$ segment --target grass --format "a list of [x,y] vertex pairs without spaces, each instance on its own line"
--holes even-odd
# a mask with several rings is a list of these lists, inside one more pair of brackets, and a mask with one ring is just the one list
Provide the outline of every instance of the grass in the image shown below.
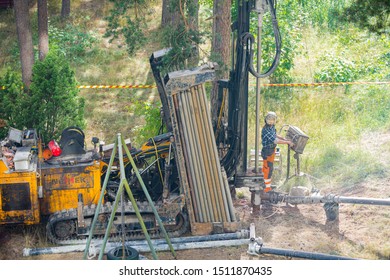
[[[369,132],[375,131],[386,134],[390,128],[390,96],[388,92],[388,85],[354,85],[350,86],[278,88],[262,88],[261,112],[276,111],[279,117],[277,127],[278,131],[284,124],[295,125],[302,129],[310,138],[301,157],[301,171],[311,175],[322,180],[314,180],[317,185],[346,187],[362,183],[375,178],[383,178],[389,175],[389,162],[379,160],[366,148],[361,145],[365,135]],[[318,69],[318,62],[327,51],[351,61],[361,61],[361,65],[377,66],[377,72],[367,71],[360,73],[360,80],[384,80],[390,74],[389,67],[382,67],[384,62],[377,58],[388,51],[387,46],[389,38],[385,42],[374,44],[374,38],[354,29],[339,35],[324,33],[319,34],[312,28],[307,28],[301,46],[301,54],[295,60],[295,67],[292,71],[293,80],[297,82],[313,82],[312,76]],[[253,150],[255,136],[254,93],[251,92],[249,134],[249,145]],[[289,185],[299,184],[310,185],[314,182],[305,178],[297,179]],[[287,151],[285,145],[280,145],[283,155],[286,159]],[[382,143],[378,142],[373,148],[380,153],[379,148]],[[292,164],[293,171],[296,165],[293,159]],[[372,53],[375,55],[369,56],[363,54]],[[386,144],[381,148],[386,150]],[[263,125],[262,118],[259,124]]]
[[[284,124],[291,124],[300,127],[310,138],[301,159],[301,171],[321,179],[323,185],[329,184],[333,185],[348,186],[373,178],[382,178],[388,175],[388,163],[372,160],[370,152],[361,147],[362,138],[368,130],[383,132],[390,130],[390,98],[387,85],[374,86],[362,85],[353,86],[262,89],[261,113],[271,110],[279,114],[278,129]],[[148,43],[133,57],[129,57],[120,38],[111,44],[103,36],[107,24],[103,16],[108,14],[111,4],[107,1],[99,2],[77,0],[72,2],[73,11],[82,9],[83,13],[73,13],[68,22],[86,32],[92,32],[98,41],[82,56],[71,63],[76,72],[77,79],[80,85],[154,84],[148,60],[152,52],[161,48],[160,23],[161,9],[157,2],[152,11],[146,14],[149,28],[147,33]],[[295,82],[313,82],[315,73],[322,70],[319,62],[327,54],[340,59],[354,62],[356,74],[363,80],[387,80],[390,76],[390,62],[386,60],[390,41],[388,37],[379,38],[347,25],[343,30],[332,33],[318,30],[312,27],[305,27],[299,51],[290,74]],[[127,138],[134,139],[138,146],[142,140],[154,135],[138,135],[151,132],[142,128],[146,123],[145,116],[134,110],[138,110],[136,105],[146,102],[156,105],[159,99],[157,89],[93,90],[81,89],[80,93],[86,100],[85,114],[87,125],[85,131],[88,143],[92,136],[96,136],[108,143],[113,141],[116,133],[120,132]],[[7,65],[19,69],[18,57],[14,55],[16,36],[12,11],[1,11],[0,28],[0,75]],[[249,149],[254,149],[254,95],[251,91],[248,139]],[[62,24],[58,16],[59,4],[55,1],[49,1],[50,23],[60,28]],[[312,180],[303,179],[303,184],[312,184]],[[282,155],[286,155],[286,147],[281,145]],[[202,25],[209,26],[211,21],[204,21]],[[390,150],[388,144],[383,149]],[[254,79],[249,84],[255,84]]]

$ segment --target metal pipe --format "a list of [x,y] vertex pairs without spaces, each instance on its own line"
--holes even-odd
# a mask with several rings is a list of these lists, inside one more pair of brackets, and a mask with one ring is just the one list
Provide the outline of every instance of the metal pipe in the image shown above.
[[252,255],[265,254],[272,254],[279,255],[287,257],[292,257],[309,259],[322,260],[351,260],[352,258],[340,256],[331,255],[319,253],[292,250],[276,248],[268,248],[263,246],[263,240],[260,238],[256,238],[255,225],[254,223],[251,223],[250,228],[250,241],[248,247],[247,253]]
[[[118,191],[116,195],[113,207],[113,209],[110,216],[108,224],[106,228],[103,243],[102,242],[103,251],[105,247],[109,237],[114,219],[116,214],[117,206],[118,208],[119,199],[121,195],[123,188],[124,181],[122,180],[121,180]],[[101,253],[99,256],[99,259],[102,259],[103,255]]]
[[183,149],[184,149],[182,141],[182,133],[179,127],[180,112],[175,109],[179,107],[178,102],[177,93],[168,94],[168,103],[170,108],[172,125],[175,139],[174,140],[175,152],[177,163],[176,162],[181,186],[181,188],[185,195],[185,200],[187,205],[187,209],[191,227],[196,220],[195,213],[194,213],[197,209],[192,193],[194,191],[190,188],[189,179],[187,176],[184,159],[185,157]]
[[[199,178],[203,181],[203,177],[196,176],[195,168],[199,168],[197,164],[188,162],[185,164],[187,171],[187,175],[191,186],[190,189],[193,203],[195,207],[194,212],[197,222],[204,222],[208,217],[204,217],[205,207],[202,203],[202,199],[203,195],[200,191],[199,184],[197,184],[196,179]],[[183,146],[183,151],[185,155],[185,158],[190,159],[194,162],[193,154],[195,153],[191,151],[195,148],[192,142],[191,143],[192,138],[188,130],[190,126],[187,122],[187,115],[186,110],[183,109],[187,106],[187,103],[183,101],[180,95],[177,95],[177,100],[181,109],[177,113],[181,122],[181,126],[179,125],[183,134],[183,138],[181,142],[185,143],[185,146]],[[197,153],[194,154],[195,158]]]
[[[260,112],[261,96],[261,82],[259,77],[257,78],[256,79],[256,110],[255,117],[256,115],[255,136],[255,173],[258,174],[259,170],[258,171],[259,165],[259,146],[260,124],[260,120],[259,116]],[[261,74],[261,60],[262,52],[261,39],[262,35],[263,15],[264,12],[263,1],[258,8],[258,27],[257,34],[258,32],[257,41],[257,72]]]
[[223,175],[225,189],[227,196],[229,210],[230,218],[232,222],[236,222],[237,220],[235,215],[235,211],[231,195],[229,185],[227,178],[227,175],[225,170],[222,170],[222,177]]
[[[143,232],[147,240],[152,253],[154,259],[158,259],[155,251],[151,243],[151,240],[146,228],[146,226],[141,215],[136,202],[127,181],[125,177],[125,173],[123,159],[123,149],[122,151],[123,145],[128,153],[128,150],[120,133],[117,134],[118,142],[118,153],[120,164],[121,180],[122,188],[124,184],[124,186],[128,195],[130,199]],[[131,156],[129,152],[128,155],[128,157],[132,165],[135,172],[140,182],[141,186],[145,187],[142,178],[139,173]],[[103,250],[108,238],[108,234],[106,232],[105,239],[103,246]],[[99,258],[102,258],[102,255],[99,255]],[[153,207],[153,203],[151,206]],[[116,209],[113,210],[116,211]]]
[[220,169],[219,164],[219,160],[215,160],[218,158],[218,152],[216,148],[214,133],[212,126],[208,107],[206,101],[205,103],[206,96],[204,88],[204,85],[197,85],[196,89],[198,93],[198,101],[201,109],[203,120],[203,126],[208,157],[212,172],[214,181],[214,183],[211,187],[214,194],[215,198],[218,208],[217,210],[220,218],[217,222],[224,221],[229,221],[227,212],[225,207],[226,203],[223,198],[222,191],[223,182],[221,179]]
[[[201,214],[198,196],[199,196],[198,192],[193,187],[189,187],[192,183],[192,178],[189,173],[188,167],[183,160],[180,162],[178,162],[178,169],[181,174],[180,178],[183,182],[182,185],[189,186],[182,188],[186,194],[186,200],[190,207],[188,209],[191,221],[193,220],[198,221],[204,218],[199,216]],[[176,132],[177,137],[178,137],[175,141],[177,157],[184,158],[188,158],[188,145],[189,147],[188,138],[184,133],[186,132],[184,128],[180,129],[180,133]],[[172,119],[175,123],[174,127],[178,129],[183,121],[182,113],[175,109],[181,107],[181,102],[176,93],[172,98],[174,100],[175,104],[173,112],[176,117]],[[190,193],[187,193],[187,188]]]
[[210,160],[211,155],[210,150],[210,145],[215,143],[208,143],[208,132],[206,128],[206,122],[205,110],[201,103],[199,99],[203,93],[198,91],[199,86],[195,86],[191,89],[193,104],[194,102],[194,108],[197,112],[196,116],[197,126],[199,133],[200,138],[199,141],[201,143],[201,147],[203,156],[204,167],[208,180],[208,184],[206,187],[211,198],[214,216],[213,222],[222,221],[223,219],[223,215],[221,212],[221,208],[220,201],[218,201],[218,197],[216,194],[216,185],[217,185],[215,168],[214,167],[215,163]]
[[220,161],[218,156],[218,152],[217,148],[215,144],[215,139],[212,127],[210,111],[207,105],[205,92],[203,94],[201,100],[202,103],[205,109],[206,115],[207,115],[206,120],[208,124],[209,133],[208,133],[210,144],[213,150],[212,153],[213,159],[218,170],[216,172],[218,173],[219,179],[218,193],[219,193],[223,196],[221,196],[223,203],[223,209],[226,216],[226,220],[229,222],[231,221],[230,216],[231,218],[232,213],[228,214],[233,207],[233,203],[232,202],[230,203],[228,198],[231,196],[230,193],[225,193],[225,189],[224,186],[227,182],[227,177],[224,183],[224,179],[221,170],[221,166]]
[[[187,243],[215,242],[219,241],[220,242],[232,240],[243,239],[248,243],[249,233],[246,229],[235,233],[217,234],[204,236],[195,236],[172,238],[171,239],[172,244]],[[79,252],[84,251],[85,247],[85,242],[79,244],[63,246],[56,247],[36,248],[23,248],[23,256],[33,256],[51,254],[59,254],[64,253]],[[146,240],[141,240],[137,241],[126,241],[125,244],[127,246],[136,246],[140,247],[149,245]],[[157,239],[152,241],[153,247],[160,246],[167,246],[166,239]],[[95,241],[92,245],[91,255],[96,255],[96,248],[101,246],[101,241],[97,242]],[[113,242],[108,242],[108,247],[113,248],[117,246],[117,243]]]
[[[232,246],[236,246],[247,245],[248,243],[248,239],[237,239],[233,240],[211,241],[196,242],[184,243],[177,243],[173,244],[175,250],[188,250],[195,249],[214,248],[227,247]],[[149,248],[146,246],[134,246],[134,248],[140,252],[149,252]],[[160,244],[155,247],[157,251],[167,251],[167,245],[163,244]]]
[[[121,136],[122,144],[128,157],[130,161],[134,171],[138,179],[140,184],[152,210],[161,230],[162,231],[171,251],[172,255],[176,258],[176,255],[164,226],[160,217],[156,209],[144,183],[142,178],[134,161],[127,147],[123,138]],[[131,193],[130,188],[124,174],[123,175],[123,179],[125,182],[125,187],[130,197]],[[124,166],[122,161],[122,165],[121,167],[123,170],[124,173]],[[148,238],[148,242],[150,246],[151,242]],[[135,204],[134,209],[138,208]],[[146,237],[147,235],[147,231],[146,233],[144,232]],[[121,152],[121,145],[119,148]],[[151,248],[152,250],[152,245]]]
[[90,243],[92,239],[93,233],[93,231],[96,226],[96,225],[100,211],[102,205],[105,192],[108,182],[111,170],[115,157],[118,141],[117,143],[117,139],[114,144],[113,150],[111,156],[108,167],[106,173],[102,188],[95,213],[91,226],[91,230],[87,240],[87,244],[86,249],[84,253],[83,258],[86,259],[89,252],[88,251],[90,247]]
[[319,195],[307,196],[286,196],[282,198],[285,202],[293,204],[305,204],[328,203],[340,203],[361,204],[375,205],[386,206],[390,206],[390,199],[380,199],[370,198],[350,197],[346,197],[330,194],[323,196]]
[[285,249],[275,248],[260,247],[258,250],[258,253],[265,254],[270,254],[283,256],[288,257],[302,258],[306,259],[319,260],[356,260],[353,258],[345,257],[341,256],[331,255],[319,253],[300,251],[290,250]]
[[333,200],[337,203],[342,203],[361,204],[377,205],[381,206],[390,206],[390,199],[381,199],[367,198],[351,197],[335,196]]
[[205,179],[201,171],[202,166],[202,162],[200,156],[199,146],[194,139],[194,132],[195,134],[193,120],[190,116],[192,115],[190,103],[187,95],[182,95],[180,99],[182,104],[181,109],[182,112],[185,117],[182,122],[182,129],[188,131],[188,139],[189,144],[187,148],[190,157],[185,160],[189,162],[186,166],[194,169],[187,171],[192,180],[193,178],[191,187],[198,195],[197,202],[199,205],[199,214],[198,212],[200,218],[199,222],[210,222],[210,213],[207,202],[206,194],[204,189],[206,184]]
[[204,179],[204,184],[200,185],[205,196],[205,204],[208,206],[206,207],[209,217],[210,215],[210,222],[215,222],[215,217],[213,209],[212,197],[210,191],[210,187],[212,184],[212,176],[208,165],[207,156],[204,151],[205,151],[205,143],[203,139],[204,135],[202,129],[202,125],[200,120],[200,116],[199,105],[196,100],[196,93],[195,95],[193,86],[186,97],[187,104],[191,112],[190,118],[191,122],[191,129],[193,133],[193,142],[196,147],[197,151],[197,155],[195,155],[199,157],[200,168],[200,172],[202,172],[198,175]]

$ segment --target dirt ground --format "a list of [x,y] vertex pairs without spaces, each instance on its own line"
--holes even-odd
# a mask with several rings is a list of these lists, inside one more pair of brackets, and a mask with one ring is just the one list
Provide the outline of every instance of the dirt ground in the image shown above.
[[[360,259],[377,260],[375,259],[390,260],[390,208],[386,206],[363,205],[353,204],[340,204],[339,213],[339,223],[330,224],[326,222],[326,216],[322,204],[293,206],[284,204],[273,205],[269,204],[262,205],[261,215],[252,215],[251,211],[250,194],[247,188],[237,189],[244,195],[234,201],[236,212],[240,219],[241,229],[248,229],[251,223],[255,223],[256,235],[263,239],[264,246],[269,247],[337,255]],[[37,248],[50,246],[46,241],[44,233],[44,226],[19,227],[0,227],[0,260],[23,260],[27,259],[50,260],[82,260],[82,253],[51,254],[29,257],[23,257],[23,248]],[[246,245],[231,247],[221,247],[209,249],[176,250],[178,260],[225,260],[254,259],[286,259],[286,257],[280,257],[273,255],[261,255],[257,257],[248,257]],[[349,188],[343,188],[341,193],[339,188],[321,189],[321,194],[335,193],[342,196],[355,197],[364,197],[390,199],[390,177],[368,181]],[[381,155],[380,159],[386,166],[390,166],[390,132],[378,135],[368,135],[367,141],[362,141],[362,145],[369,145],[370,139],[381,139],[380,144],[372,153]],[[171,252],[157,252],[158,258],[168,260],[173,259]],[[145,253],[143,256],[148,259],[152,259],[150,254]]]
[[[246,197],[235,200],[235,206],[240,217],[240,221],[242,229],[249,229],[250,223],[254,223],[256,228],[256,235],[262,238],[265,247],[324,253],[363,259],[390,259],[390,211],[388,207],[367,205],[341,204],[339,211],[339,224],[327,224],[325,212],[322,205],[298,205],[297,207],[283,204],[279,205],[263,205],[261,215],[251,215],[250,199]],[[17,260],[30,259],[51,260],[82,259],[82,253],[51,254],[29,257],[23,257],[23,248],[29,248],[50,246],[45,243],[43,227],[0,227],[0,259],[7,260]],[[264,259],[286,258],[272,255],[262,255],[258,257],[253,257],[246,254],[247,244],[242,246],[202,249],[182,250],[176,251],[177,259],[188,260],[195,260],[204,259],[215,260]],[[390,178],[370,186],[357,186],[346,191],[342,196],[390,198]],[[157,252],[158,259],[173,259],[171,252]],[[151,254],[145,253],[144,257],[152,260]]]

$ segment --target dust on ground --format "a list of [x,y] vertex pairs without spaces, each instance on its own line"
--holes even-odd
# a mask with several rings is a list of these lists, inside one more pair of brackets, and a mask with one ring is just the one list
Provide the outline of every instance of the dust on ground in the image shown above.
[[[327,223],[324,209],[322,204],[292,206],[285,204],[263,204],[260,215],[253,215],[252,213],[249,190],[242,188],[244,196],[234,201],[236,212],[240,219],[241,229],[248,229],[251,223],[255,224],[256,236],[261,237],[265,247],[323,253],[361,259],[381,259],[390,260],[390,209],[386,206],[347,204],[340,204],[339,213],[339,223]],[[46,241],[44,233],[45,229],[44,225],[37,226],[0,226],[0,260],[23,260],[27,259],[50,260],[79,260],[83,259],[83,253],[52,254],[37,256],[23,257],[23,248],[37,248],[51,246]],[[274,255],[261,255],[257,257],[249,257],[247,253],[247,245],[240,246],[185,250],[176,251],[177,259],[184,260],[222,260],[257,259],[286,259],[286,257],[278,257]],[[321,194],[334,193],[344,196],[355,197],[365,197],[385,199],[390,199],[390,177],[368,181],[348,188],[338,189],[327,188],[321,190]],[[367,139],[375,138],[377,143],[383,143],[371,152],[376,155],[381,155],[380,160],[390,167],[390,132],[380,135],[371,136]],[[174,258],[170,252],[157,252],[158,258],[169,260]],[[145,253],[145,258],[152,259],[151,254]],[[368,144],[370,140],[363,140],[362,145]]]

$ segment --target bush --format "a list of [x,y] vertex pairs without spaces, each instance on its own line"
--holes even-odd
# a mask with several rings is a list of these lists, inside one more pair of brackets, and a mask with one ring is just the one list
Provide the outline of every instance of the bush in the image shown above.
[[328,53],[321,57],[320,60],[319,65],[321,69],[315,73],[314,77],[317,82],[351,82],[356,80],[359,76],[359,70],[355,63],[348,60],[347,59],[334,56]]
[[61,47],[60,51],[69,59],[78,62],[82,62],[82,57],[86,54],[87,50],[92,48],[97,39],[91,32],[83,32],[79,27],[68,24],[62,29],[49,25],[49,30],[50,45],[55,47],[57,45]]
[[22,81],[21,76],[12,70],[8,69],[3,77],[0,77],[0,85],[5,88],[0,90],[0,119],[6,121],[7,127],[0,128],[0,139],[2,139],[7,135],[8,131],[8,127],[21,128],[23,128],[25,124],[25,117],[23,107],[25,103],[27,96],[23,91],[23,85]]
[[31,93],[29,100],[30,105],[29,113],[29,117],[26,123],[27,126],[36,128],[42,135],[45,140],[53,139],[59,136],[63,129],[69,126],[75,126],[84,127],[84,100],[78,96],[78,91],[74,73],[65,57],[61,54],[57,48],[52,48],[49,52],[44,61],[38,61],[34,64],[32,82],[30,87]]
[[160,102],[153,103],[140,101],[134,101],[132,105],[128,107],[129,111],[134,113],[137,117],[143,117],[145,124],[139,127],[135,127],[136,135],[134,140],[136,144],[141,145],[150,138],[155,136],[161,133],[162,125],[160,112],[161,104]]

